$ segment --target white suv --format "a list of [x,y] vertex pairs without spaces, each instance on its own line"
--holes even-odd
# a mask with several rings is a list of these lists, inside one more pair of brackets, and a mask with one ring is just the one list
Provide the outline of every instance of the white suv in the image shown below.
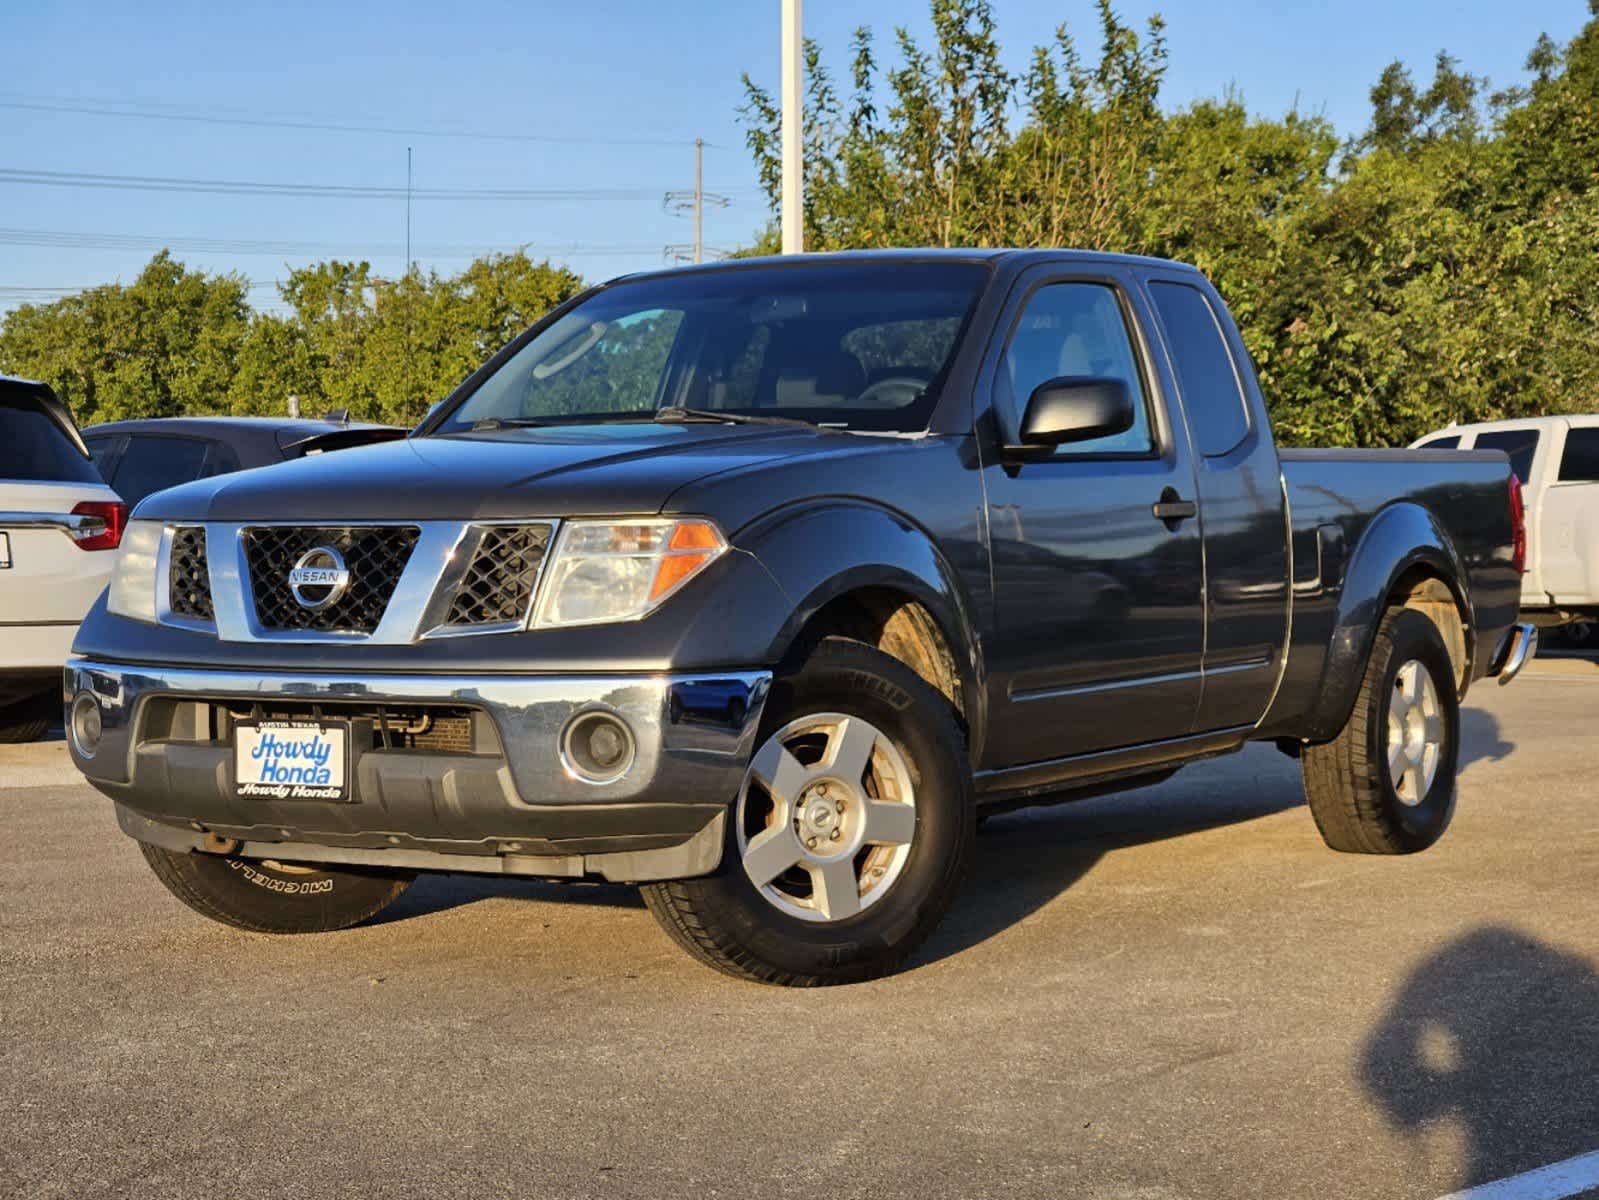
[[41,736],[60,709],[62,670],[80,621],[107,584],[128,509],[100,477],[67,410],[45,384],[0,376],[0,742],[31,741]]
[[1527,544],[1526,568],[1522,589],[1522,610],[1529,619],[1548,626],[1599,619],[1599,414],[1519,419],[1449,427],[1415,442],[1414,449],[1499,449],[1508,453],[1513,471],[1522,484]]

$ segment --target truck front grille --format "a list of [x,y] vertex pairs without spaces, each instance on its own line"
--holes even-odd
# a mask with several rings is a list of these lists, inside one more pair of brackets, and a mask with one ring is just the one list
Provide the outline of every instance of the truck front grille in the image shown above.
[[[243,536],[257,621],[265,629],[370,634],[378,627],[420,536],[417,526],[261,526],[244,529]],[[289,574],[304,554],[319,547],[333,548],[341,556],[350,575],[349,587],[337,600],[323,608],[306,608],[290,589]]]
[[481,527],[468,566],[456,589],[443,626],[448,629],[467,629],[475,626],[522,624],[526,619],[551,535],[551,526],[547,524],[529,525],[498,525]]
[[176,617],[205,622],[214,622],[214,611],[210,582],[205,529],[198,526],[182,526],[173,529],[169,558],[169,611]]

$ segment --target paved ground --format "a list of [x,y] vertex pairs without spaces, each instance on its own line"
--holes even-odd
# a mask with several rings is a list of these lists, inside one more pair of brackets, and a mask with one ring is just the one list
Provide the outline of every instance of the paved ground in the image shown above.
[[629,889],[436,879],[420,883],[386,922],[347,933],[286,940],[241,934],[207,923],[166,896],[95,794],[71,781],[61,743],[0,751],[0,1195],[215,1195],[1081,1197],[1151,1200],[1228,1197],[1429,1197],[1599,1148],[1599,935],[1593,919],[1599,836],[1594,784],[1599,775],[1599,665],[1545,659],[1511,689],[1479,688],[1465,717],[1468,761],[1454,830],[1432,853],[1399,861],[1327,853],[1300,801],[1296,763],[1259,746],[1140,793],[999,819],[981,839],[975,875],[952,919],[907,974],[869,985],[801,994],[738,984],[701,969],[670,946]]

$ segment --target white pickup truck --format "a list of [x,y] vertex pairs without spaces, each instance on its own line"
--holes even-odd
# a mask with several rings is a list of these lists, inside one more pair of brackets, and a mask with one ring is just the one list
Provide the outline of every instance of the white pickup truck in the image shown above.
[[1526,570],[1522,582],[1521,610],[1528,621],[1550,628],[1599,620],[1599,414],[1518,419],[1449,427],[1415,442],[1414,448],[1447,449],[1497,449],[1508,453],[1513,471],[1522,484],[1527,544]]

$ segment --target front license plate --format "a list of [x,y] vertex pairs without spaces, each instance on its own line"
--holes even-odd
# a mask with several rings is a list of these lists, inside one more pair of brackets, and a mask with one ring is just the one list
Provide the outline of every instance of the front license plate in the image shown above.
[[0,569],[6,569],[12,567],[11,550],[8,532],[0,532]]
[[338,722],[264,721],[237,723],[234,728],[235,791],[242,797],[341,801],[348,798],[348,725]]

